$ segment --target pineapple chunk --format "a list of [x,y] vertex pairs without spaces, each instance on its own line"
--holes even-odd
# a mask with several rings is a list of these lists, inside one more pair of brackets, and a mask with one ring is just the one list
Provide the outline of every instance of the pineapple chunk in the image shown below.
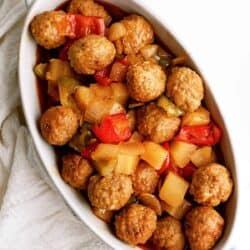
[[188,211],[191,207],[192,206],[191,203],[184,199],[180,206],[176,207],[173,207],[164,202],[161,203],[162,207],[162,209],[175,218],[179,220],[183,219],[183,218]]
[[141,158],[157,170],[159,170],[162,166],[165,160],[168,155],[168,151],[160,145],[153,142],[147,141],[143,143],[145,150],[145,151],[141,156]]
[[210,121],[210,114],[208,110],[203,107],[201,107],[196,110],[197,111],[186,113],[183,117],[182,122],[182,126],[190,126],[203,125],[207,125]]
[[167,175],[161,188],[159,194],[160,199],[164,201],[169,205],[173,207],[177,207],[181,205],[184,199],[184,198],[189,186],[189,183],[181,177],[172,172],[168,172],[170,173]]
[[119,154],[117,160],[117,165],[115,167],[115,173],[129,175],[133,174],[139,162],[139,156],[135,155],[131,155]]
[[103,160],[106,161],[111,160],[115,158],[117,158],[119,151],[119,145],[107,144],[101,143],[101,145],[100,143],[92,154],[91,153],[91,158],[95,161]]
[[107,176],[111,174],[114,170],[116,166],[117,162],[117,159],[114,159],[110,160],[102,160],[94,161],[94,164],[99,174],[103,176]]
[[201,167],[207,165],[207,164],[212,163],[216,161],[216,157],[214,152],[212,148],[213,147],[208,146],[204,146],[204,147],[199,148],[195,151],[192,153],[191,158],[192,163],[197,167]]
[[113,83],[112,82],[111,87],[113,91],[113,94],[114,100],[122,105],[126,105],[126,104],[128,100],[129,96],[126,84],[120,83]]
[[88,87],[82,86],[80,86],[76,88],[74,96],[76,102],[79,108],[83,111],[85,111],[87,106],[89,105],[91,98],[90,89]]
[[119,146],[119,152],[120,154],[133,155],[140,155],[144,154],[145,150],[144,144],[140,142],[126,142],[124,143],[120,143]]
[[192,153],[196,150],[197,146],[193,144],[186,143],[186,142],[175,141],[171,143],[170,148],[170,154],[175,165],[176,165],[181,168],[184,168],[189,162],[191,158]]

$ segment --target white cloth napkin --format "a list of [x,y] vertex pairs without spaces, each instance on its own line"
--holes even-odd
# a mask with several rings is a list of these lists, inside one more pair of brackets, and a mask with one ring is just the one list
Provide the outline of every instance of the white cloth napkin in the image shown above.
[[0,249],[19,249],[21,250],[32,249],[46,250],[51,249],[93,249],[100,250],[111,249],[95,235],[81,222],[77,219],[65,205],[57,193],[54,192],[37,171],[41,164],[35,152],[33,143],[27,130],[22,124],[22,118],[17,77],[17,60],[19,40],[21,32],[23,19],[26,12],[24,1],[18,0],[0,0],[0,113],[1,134],[0,149]]

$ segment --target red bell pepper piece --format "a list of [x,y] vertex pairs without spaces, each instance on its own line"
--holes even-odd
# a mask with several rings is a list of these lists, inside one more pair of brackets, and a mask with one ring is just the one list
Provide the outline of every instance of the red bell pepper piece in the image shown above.
[[112,67],[106,67],[106,68],[100,71],[97,71],[94,75],[94,77],[97,82],[98,83],[103,86],[109,86],[112,82],[110,78],[109,77],[110,72],[111,68]]
[[123,57],[117,60],[117,61],[126,66],[130,65],[129,64],[128,59],[127,57]]
[[216,144],[220,141],[222,134],[222,132],[219,127],[218,127],[213,123],[211,123],[207,125],[191,126],[186,126],[182,127],[179,133],[176,137],[175,140],[182,141],[202,146],[211,146]]
[[75,40],[69,40],[62,48],[60,51],[59,56],[60,59],[66,61],[68,60],[68,51],[70,47],[71,47]]
[[78,14],[67,14],[67,19],[69,24],[68,27],[68,36],[72,39],[78,39],[85,36],[92,34],[103,35],[105,34],[105,26],[104,19],[99,17],[93,16],[85,16]]
[[180,167],[179,171],[180,175],[187,180],[190,181],[192,180],[192,177],[197,168],[190,162],[191,163],[188,163],[185,167],[181,169]]
[[131,129],[130,129],[128,120],[125,113],[118,113],[120,114],[109,115],[103,118],[102,122],[101,122],[100,126],[95,125],[92,129],[97,138],[101,141],[105,143],[118,143],[122,141],[125,141],[129,139],[131,135]]
[[81,154],[83,158],[87,159],[91,159],[91,157],[92,151],[93,153],[99,144],[99,142],[95,142],[91,144],[85,148],[83,150]]
[[170,159],[169,148],[169,144],[170,143],[166,142],[161,145],[168,151],[168,155],[165,160],[161,168],[162,169],[160,169],[156,172],[160,175],[162,174],[169,168],[170,164]]

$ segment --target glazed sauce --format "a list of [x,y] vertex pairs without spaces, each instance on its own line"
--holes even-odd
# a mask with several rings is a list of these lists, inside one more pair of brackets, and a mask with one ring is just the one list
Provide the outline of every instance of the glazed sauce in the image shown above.
[[[49,96],[47,91],[48,85],[47,81],[42,80],[37,77],[37,88],[41,111],[42,113],[52,106],[58,105],[60,104],[56,102]],[[49,50],[47,50],[37,45],[37,57],[36,64],[43,63],[47,63],[50,59],[59,57],[59,52],[61,48]],[[96,0],[96,2],[104,6],[112,18],[112,22],[116,22],[120,20],[129,14],[118,7],[100,0]],[[62,147],[54,147],[57,156],[59,169],[62,165],[62,156],[75,151],[66,145]],[[224,159],[219,145],[216,145],[215,149],[216,155],[218,159],[218,162],[224,163]],[[160,250],[159,248],[155,248],[150,242],[144,245],[139,245],[137,246],[143,250]],[[82,82],[87,85],[91,83],[95,82],[93,76],[79,76],[82,78]],[[166,45],[159,40],[156,35],[155,41],[171,55],[174,56],[174,55]],[[55,9],[57,10],[62,10],[66,11],[70,1],[67,1],[62,4]],[[219,213],[223,214],[225,211],[225,205],[221,205],[215,208]],[[186,199],[194,203],[189,195],[187,193]],[[85,192],[82,193],[88,201],[88,197]],[[189,247],[185,245],[185,250],[189,249]],[[113,229],[111,225],[111,230],[114,231],[114,227]],[[206,107],[205,103],[202,104]]]

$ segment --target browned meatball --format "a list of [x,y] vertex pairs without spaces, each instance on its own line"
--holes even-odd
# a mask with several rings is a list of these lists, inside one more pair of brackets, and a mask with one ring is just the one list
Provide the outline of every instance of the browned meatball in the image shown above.
[[228,169],[221,165],[216,163],[212,163],[208,165],[200,168],[193,174],[192,181],[190,188],[190,194],[193,195],[195,201],[201,204],[209,206],[216,206],[223,202],[227,201],[231,194],[232,193],[233,183],[229,173]]
[[141,16],[135,15],[132,15],[125,17],[121,22],[124,26],[126,30],[126,35],[122,37],[119,41],[119,42],[121,49],[120,53],[131,54],[136,54],[143,47],[148,44],[152,43],[154,39],[154,32],[152,27],[149,22],[148,23],[146,19]]
[[156,105],[152,103],[139,109],[137,113],[137,128],[139,132],[140,133],[151,140],[157,143],[161,143],[172,139],[176,133],[179,127],[181,120],[177,117],[169,117],[165,111],[160,107],[156,106]]
[[159,176],[155,170],[155,169],[151,167],[151,166],[144,162],[142,162],[137,166],[136,170],[132,176],[133,188],[136,195],[137,195],[141,193],[154,193],[155,190],[157,186],[159,178]]
[[187,112],[191,112],[196,110],[201,104],[201,101],[204,97],[204,91],[203,82],[199,75],[194,71],[186,67],[176,67],[172,69],[172,70],[167,82],[167,95],[172,98],[176,105],[177,105],[183,110]]
[[182,225],[180,221],[170,216],[160,219],[157,223],[157,227],[152,237],[152,241],[155,246],[161,248],[163,248],[167,250],[180,250],[184,249],[185,243],[185,239],[184,234],[182,230]]
[[80,156],[76,154],[71,154],[64,156],[62,160],[63,161],[62,170],[62,176],[65,182],[69,184],[71,186],[78,189],[86,189],[88,181],[89,178],[94,171],[94,168],[90,165],[88,161],[84,159]]
[[45,12],[34,17],[31,23],[31,32],[34,38],[38,44],[47,49],[51,49],[59,47],[65,43],[66,41],[65,35],[66,35],[68,27],[68,24],[65,12],[61,11],[52,11],[48,12]]
[[71,108],[62,106],[58,106],[50,108],[49,108],[42,116],[40,120],[40,127],[42,135],[46,140],[49,144],[56,145],[63,145],[67,143],[73,136],[77,131],[78,127],[78,121],[77,116]]
[[224,220],[217,211],[210,207],[200,206],[201,207],[196,207],[189,211],[186,216],[184,224],[185,226],[185,233],[188,239],[190,246],[191,250],[207,250],[212,249],[215,244],[221,236],[223,231],[224,224]]
[[148,61],[143,61],[145,62],[138,63],[130,66],[127,73],[127,79],[128,89],[130,96],[134,99],[139,102],[146,102],[151,101],[157,98],[164,92],[166,83],[166,74],[159,65]]
[[106,25],[110,23],[111,19],[111,18],[108,13],[104,8],[103,6],[96,3],[92,0],[71,0],[68,8],[68,12],[72,13],[81,14],[85,16],[95,16],[100,17],[104,19]]
[[124,206],[128,201],[133,191],[131,178],[128,176],[115,174],[103,177],[96,175],[91,177],[89,182],[88,191],[88,196],[90,201],[92,205],[98,208],[109,210],[118,210]]
[[156,223],[157,217],[154,211],[147,207],[137,204],[132,204],[121,212],[120,214],[115,217],[115,225],[116,235],[122,240],[132,245],[143,244],[151,237],[156,228]]
[[80,39],[73,43],[69,50],[68,54],[71,66],[74,68],[77,73],[82,74],[94,74],[96,71],[104,69],[107,66],[112,63],[116,52],[113,43],[109,41],[106,37],[98,35],[89,35]]

